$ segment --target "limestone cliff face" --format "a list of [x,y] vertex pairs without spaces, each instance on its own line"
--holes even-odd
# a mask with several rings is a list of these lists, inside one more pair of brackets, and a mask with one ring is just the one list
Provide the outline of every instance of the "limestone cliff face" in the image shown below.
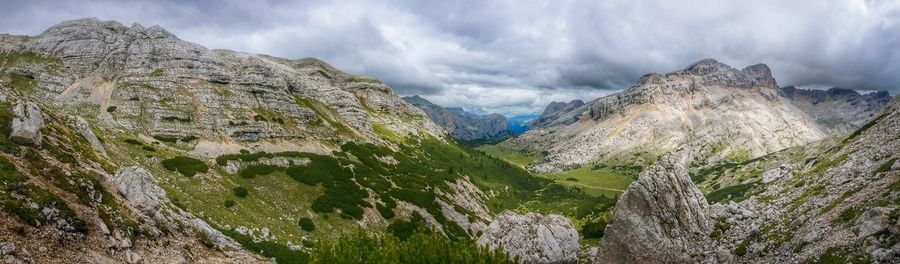
[[632,87],[622,92],[597,99],[565,113],[556,114],[558,120],[542,122],[549,125],[535,128],[504,143],[507,147],[525,149],[535,153],[546,151],[545,156],[529,169],[540,172],[556,172],[622,153],[638,151],[660,154],[677,151],[696,161],[715,161],[733,156],[756,157],[782,149],[807,143],[822,138],[825,134],[785,97],[780,92],[767,66],[759,64],[740,70],[707,58],[684,69],[666,74],[649,74],[644,76]]
[[642,172],[637,181],[633,182],[618,201],[602,241],[597,263],[694,263],[699,261],[710,227],[706,214],[708,206],[703,194],[692,182],[685,169],[675,157],[664,157],[655,164]]
[[461,109],[448,109],[430,102],[425,99],[418,96],[411,96],[402,98],[405,101],[419,108],[427,114],[430,119],[442,127],[453,137],[459,140],[467,141],[472,140],[488,140],[510,135],[507,120],[504,116],[497,114],[492,114],[480,116],[469,113]]
[[892,98],[887,91],[882,91],[865,94],[861,94],[854,90],[835,87],[827,90],[813,90],[799,89],[792,86],[780,88],[786,97],[790,99],[792,103],[812,118],[823,130],[832,135],[837,135],[851,132],[879,113]]
[[558,124],[567,125],[578,121],[577,113],[583,112],[583,110],[579,111],[585,104],[582,100],[574,100],[568,103],[562,102],[553,102],[547,106],[540,116],[531,122],[531,127],[544,127]]
[[189,147],[201,142],[201,147],[211,148],[209,143],[241,144],[246,146],[277,145],[289,149],[300,148],[283,142],[287,140],[306,142],[337,141],[359,138],[365,141],[381,142],[372,126],[379,126],[398,134],[429,134],[440,138],[444,132],[416,108],[402,101],[388,86],[374,79],[346,74],[317,59],[292,60],[223,50],[210,50],[202,46],[181,40],[159,26],[145,27],[137,24],[128,27],[113,21],[83,19],[60,23],[33,37],[0,36],[8,62],[4,70],[29,82],[18,91],[38,98],[49,104],[61,106],[72,112],[98,116],[102,124],[112,125],[149,136],[184,140]]

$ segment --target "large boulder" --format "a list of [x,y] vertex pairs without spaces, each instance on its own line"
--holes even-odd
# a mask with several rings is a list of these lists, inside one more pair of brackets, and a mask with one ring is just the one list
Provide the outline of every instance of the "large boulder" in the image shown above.
[[501,247],[509,255],[517,257],[524,263],[565,263],[576,262],[578,258],[577,253],[580,247],[578,233],[569,219],[559,215],[551,215],[543,216],[539,214],[531,213],[520,215],[510,212],[505,212],[497,216],[478,239],[477,244],[494,249]]
[[142,213],[150,217],[160,218],[160,212],[163,202],[167,201],[165,191],[157,185],[152,175],[144,168],[134,166],[120,169],[116,174],[111,177],[110,181],[115,186],[119,193],[125,197],[129,204]]
[[631,184],[618,201],[602,241],[601,250],[596,260],[599,263],[697,263],[703,248],[703,240],[707,237],[710,225],[705,215],[708,205],[703,193],[693,184],[685,169],[675,157],[664,157],[639,175],[639,179]]
[[40,146],[42,137],[41,130],[43,126],[43,121],[41,111],[37,104],[30,102],[18,102],[13,108],[13,117],[9,139],[20,144]]

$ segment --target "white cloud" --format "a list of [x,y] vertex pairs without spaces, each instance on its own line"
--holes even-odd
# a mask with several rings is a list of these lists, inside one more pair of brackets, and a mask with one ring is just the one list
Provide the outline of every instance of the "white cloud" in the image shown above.
[[736,67],[762,62],[770,65],[779,84],[837,86],[863,90],[890,89],[895,93],[900,87],[900,2],[891,0],[715,1],[711,0],[531,1],[309,1],[291,2],[269,1],[97,1],[89,2],[0,0],[8,15],[0,18],[0,32],[34,35],[58,21],[91,16],[128,23],[159,24],[184,39],[212,47],[292,58],[318,57],[345,71],[380,78],[404,95],[421,94],[438,104],[506,114],[540,112],[549,101],[588,100],[628,87],[640,76],[649,72],[670,72],[703,58],[712,57]]

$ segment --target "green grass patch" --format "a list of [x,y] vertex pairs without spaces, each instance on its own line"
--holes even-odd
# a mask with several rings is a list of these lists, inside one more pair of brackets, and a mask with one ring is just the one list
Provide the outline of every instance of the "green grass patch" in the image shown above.
[[805,264],[852,264],[873,263],[869,255],[851,249],[839,247],[833,247],[828,249],[827,249],[823,255],[817,257],[813,257],[803,262]]
[[739,184],[731,186],[726,187],[718,190],[713,191],[706,195],[707,201],[712,204],[721,202],[724,203],[729,201],[733,201],[738,202],[742,201],[749,197],[748,192],[757,185],[754,183],[750,183],[748,184]]
[[850,224],[854,222],[862,215],[865,210],[864,208],[850,207],[841,212],[838,216],[832,223],[835,226]]
[[529,154],[524,151],[505,148],[499,145],[482,145],[475,148],[477,150],[484,152],[485,154],[493,156],[516,165],[518,165],[524,168],[531,164],[539,158],[538,156]]
[[839,197],[834,200],[820,210],[817,214],[817,215],[821,215],[828,212],[848,198],[853,194],[863,189],[863,185],[846,191]]
[[559,173],[541,175],[558,183],[571,186],[576,186],[583,189],[589,195],[597,196],[616,197],[622,193],[634,179],[639,172],[638,170],[627,169],[623,167],[607,166],[589,166],[585,165],[571,171]]
[[875,174],[889,171],[894,163],[896,162],[897,158],[892,158],[890,159],[889,159],[877,168],[875,172]]

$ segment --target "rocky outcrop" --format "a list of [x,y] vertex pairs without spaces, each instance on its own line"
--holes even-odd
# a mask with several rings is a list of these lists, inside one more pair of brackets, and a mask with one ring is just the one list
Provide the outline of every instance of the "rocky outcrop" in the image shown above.
[[79,116],[74,116],[74,125],[81,135],[86,139],[93,149],[104,156],[108,155],[102,143],[93,131],[90,126],[88,122],[83,118]]
[[809,116],[826,132],[835,135],[851,132],[879,113],[892,98],[887,91],[883,91],[861,94],[854,90],[836,87],[825,90],[817,90],[799,89],[793,86],[780,88],[785,95],[792,103]]
[[[821,139],[825,136],[818,126],[781,94],[767,66],[758,64],[740,70],[707,58],[683,69],[666,74],[649,74],[641,77],[635,85],[624,91],[594,100],[572,110],[545,116],[557,118],[553,120],[540,120],[541,126],[537,126],[517,137],[503,142],[504,146],[533,153],[545,153],[529,170],[547,173],[563,171],[596,161],[637,152],[644,152],[656,155],[675,152],[699,163],[711,163],[737,156],[751,158]],[[549,111],[555,109],[564,107],[556,103]]]
[[453,137],[459,140],[465,141],[474,140],[488,140],[509,135],[510,133],[507,120],[504,116],[497,114],[482,115],[482,116],[471,114],[459,108],[448,109],[430,102],[423,98],[416,95],[417,96],[404,97],[403,100],[419,108],[427,114],[430,119],[442,127]]
[[602,263],[694,263],[699,261],[710,227],[706,214],[707,202],[702,192],[693,184],[684,167],[673,157],[664,157],[639,175],[638,180],[632,183],[618,200],[611,219],[606,228],[597,262]]
[[480,245],[484,245],[493,249],[500,247],[508,254],[519,258],[521,263],[569,263],[578,261],[579,240],[578,233],[568,218],[557,215],[551,215],[543,216],[532,212],[525,215],[520,215],[510,212],[504,212],[496,217],[476,242]]
[[586,104],[581,100],[574,100],[568,103],[562,102],[551,102],[545,109],[538,118],[535,119],[530,122],[531,127],[545,127],[553,125],[567,125],[578,121],[579,116],[583,109],[580,109]]
[[127,167],[121,169],[109,179],[112,184],[116,189],[128,202],[131,205],[142,213],[150,217],[157,218],[162,218],[160,211],[162,208],[162,203],[167,200],[165,191],[157,185],[152,175],[146,169],[139,167]]
[[41,129],[44,125],[41,110],[35,102],[18,102],[13,108],[13,117],[11,131],[9,139],[20,144],[25,144],[35,146],[40,146],[42,138]]
[[225,249],[238,250],[242,248],[237,242],[214,228],[204,221],[174,206],[166,206],[171,203],[166,196],[166,192],[156,184],[155,179],[146,169],[139,167],[127,167],[119,170],[116,174],[111,176],[107,179],[126,200],[133,207],[146,216],[171,228],[177,225],[189,226],[202,236],[209,240],[218,248]]

